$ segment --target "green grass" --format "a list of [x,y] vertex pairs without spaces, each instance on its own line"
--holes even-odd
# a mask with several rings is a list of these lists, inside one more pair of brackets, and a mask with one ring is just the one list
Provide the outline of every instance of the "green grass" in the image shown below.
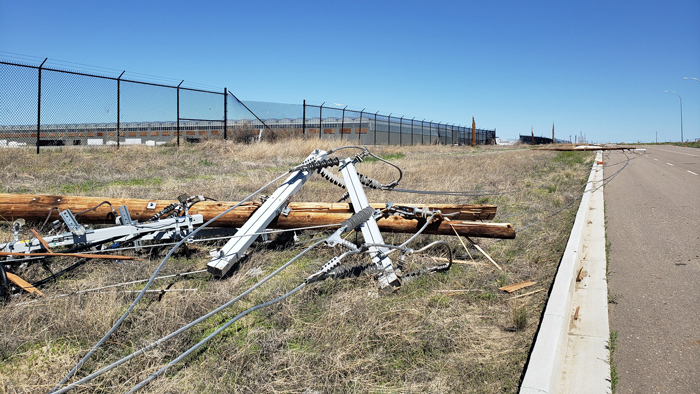
[[611,386],[612,394],[616,394],[616,389],[619,382],[619,376],[616,369],[616,365],[614,359],[614,353],[616,349],[618,332],[615,330],[611,330],[609,340],[608,346],[609,352],[609,360],[611,376]]
[[700,148],[700,141],[696,141],[692,142],[687,142],[680,144],[682,143],[674,143],[674,145],[681,146],[697,148]]
[[570,167],[577,165],[584,164],[586,158],[591,155],[585,152],[564,151],[560,151],[557,155],[552,161],[556,163],[562,163]]
[[98,181],[89,180],[82,182],[65,184],[59,188],[59,193],[62,194],[72,195],[73,194],[85,194],[101,188],[104,186],[104,183]]
[[[405,157],[405,154],[401,152],[395,152],[397,153],[391,153],[382,155],[378,155],[383,159],[389,161],[400,159]],[[372,163],[373,162],[378,162],[379,160],[374,157],[370,156],[367,156],[363,161]]]
[[107,182],[92,180],[87,180],[82,182],[68,183],[58,187],[57,191],[59,194],[72,195],[85,195],[98,192],[106,188],[115,186],[118,187],[154,187],[162,185],[164,179],[157,177],[152,178],[137,178],[126,180],[119,180]]
[[159,177],[154,177],[152,178],[137,178],[126,180],[113,181],[109,182],[107,186],[130,186],[134,187],[149,186],[159,186],[163,183],[163,179]]

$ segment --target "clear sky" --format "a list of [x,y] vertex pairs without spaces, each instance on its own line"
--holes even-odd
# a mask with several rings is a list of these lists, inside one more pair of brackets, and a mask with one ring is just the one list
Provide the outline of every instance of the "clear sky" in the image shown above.
[[644,141],[680,139],[680,105],[678,96],[663,90],[674,90],[682,96],[684,138],[700,138],[700,82],[682,77],[700,78],[700,0],[642,1],[341,1],[64,1],[0,0],[0,52],[0,59],[12,53],[107,68],[102,72],[117,77],[122,70],[136,80],[138,73],[208,85],[217,90],[227,87],[240,99],[286,103],[337,103],[387,114],[466,125],[475,117],[478,128],[496,128],[499,137],[513,139],[520,133],[550,136],[553,122],[558,139],[583,132],[589,140],[601,142]]

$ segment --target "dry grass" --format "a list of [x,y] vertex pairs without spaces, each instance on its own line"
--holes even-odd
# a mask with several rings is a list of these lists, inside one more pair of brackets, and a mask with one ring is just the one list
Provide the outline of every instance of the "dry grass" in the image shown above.
[[[450,272],[416,278],[394,295],[378,296],[376,282],[368,276],[313,284],[288,300],[247,316],[144,391],[156,393],[192,392],[375,393],[497,393],[517,391],[523,369],[546,299],[546,291],[512,301],[498,286],[533,279],[539,284],[520,293],[550,286],[566,242],[577,203],[560,214],[505,241],[481,240],[481,244],[504,269],[502,273],[472,250],[475,263],[454,265]],[[206,195],[219,200],[239,200],[306,157],[314,149],[341,145],[339,141],[294,140],[277,143],[243,145],[221,142],[173,147],[123,147],[118,151],[107,149],[45,149],[40,156],[28,150],[0,150],[0,193],[50,193],[112,197],[173,198],[183,192]],[[371,202],[433,202],[486,203],[499,205],[496,221],[513,223],[517,229],[544,217],[576,196],[588,175],[592,154],[487,148],[428,146],[408,147],[384,146],[369,148],[376,154],[390,158],[405,171],[401,188],[431,190],[522,190],[518,193],[470,198],[368,191]],[[106,331],[136,295],[111,291],[23,304],[33,298],[19,295],[0,308],[0,393],[47,392]],[[195,288],[199,291],[147,296],[108,343],[79,373],[81,377],[172,331],[234,297],[258,279],[245,273],[258,266],[266,275],[299,252],[302,245],[285,250],[268,250],[261,244],[231,278],[217,281],[204,274],[156,283],[155,288]],[[193,330],[99,378],[77,392],[124,392],[245,308],[277,296],[291,289],[336,253],[332,250],[319,249],[303,258],[240,303]],[[48,296],[148,277],[160,259],[123,264],[91,262],[42,289]],[[298,201],[336,201],[344,192],[315,176],[294,199]],[[201,269],[207,265],[206,245],[188,259],[183,256],[170,260],[162,274]],[[396,171],[378,162],[359,163],[358,171],[386,182],[394,178]],[[17,270],[31,280],[46,274],[40,264]],[[459,259],[471,260],[455,237],[446,237]],[[386,240],[397,243],[409,236],[388,234]],[[68,260],[49,263],[54,271],[69,264]],[[9,239],[8,224],[0,226],[0,238]],[[422,235],[416,244],[424,244],[439,237]],[[310,239],[315,233],[301,234],[302,241]]]

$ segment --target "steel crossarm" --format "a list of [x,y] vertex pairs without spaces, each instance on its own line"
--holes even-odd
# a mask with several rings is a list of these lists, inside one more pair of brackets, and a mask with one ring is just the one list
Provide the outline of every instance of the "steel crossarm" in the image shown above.
[[[341,161],[341,171],[355,214],[364,208],[370,206],[357,172],[355,168],[353,159],[349,158]],[[380,288],[385,288],[393,284],[398,283],[398,279],[395,273],[392,261],[388,256],[389,249],[385,247],[370,246],[369,251],[372,261],[380,272],[379,279]],[[361,231],[364,237],[365,243],[374,244],[384,244],[383,238],[374,217],[370,217],[361,227]]]
[[[87,229],[84,234],[79,235],[69,232],[43,238],[51,248],[79,244],[99,244],[111,241],[127,241],[132,238],[142,235],[141,240],[164,240],[179,236],[182,228],[186,229],[194,225],[201,225],[204,217],[200,214],[188,216],[164,219],[152,222],[142,223],[134,223],[127,225],[122,225],[99,229]],[[42,245],[38,239],[34,238],[29,240],[9,243],[0,245],[0,251],[27,253],[43,249]]]
[[[304,184],[310,177],[313,171],[303,170],[298,170],[292,172],[282,185],[266,200],[264,204],[255,211],[239,230],[236,237],[228,241],[212,260],[208,263],[207,268],[209,272],[216,276],[225,276],[238,259],[242,258],[249,247],[258,237],[260,232],[264,230],[277,216],[285,210],[291,198]],[[328,152],[316,149],[305,160],[303,164],[308,164],[326,158]]]

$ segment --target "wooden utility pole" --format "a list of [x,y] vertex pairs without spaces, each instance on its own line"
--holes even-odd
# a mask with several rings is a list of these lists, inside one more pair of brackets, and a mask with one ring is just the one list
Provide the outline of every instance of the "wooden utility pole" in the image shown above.
[[[96,206],[106,200],[116,209],[121,206],[126,205],[133,220],[144,222],[148,220],[156,213],[176,201],[164,200],[127,199],[46,195],[0,194],[0,217],[4,220],[24,219],[28,222],[44,222],[51,211],[50,220],[60,219],[58,210],[70,209],[76,216],[79,222],[85,224],[113,224],[115,220],[113,211],[107,203],[89,212],[79,213]],[[484,223],[476,221],[494,219],[497,206],[487,205],[433,204],[394,204],[401,206],[409,206],[426,207],[431,210],[439,209],[444,215],[458,213],[448,221],[439,220],[428,226],[426,233],[431,234],[453,235],[452,225],[460,235],[493,238],[515,238],[515,232],[512,224],[502,223]],[[291,229],[310,226],[338,224],[350,217],[354,212],[348,203],[291,203],[287,206],[290,210],[287,215],[281,215],[270,224],[269,228],[282,229]],[[213,227],[241,227],[262,203],[253,201],[243,204],[222,217],[212,224]],[[407,219],[397,216],[390,216],[377,220],[380,231],[414,233],[425,223],[425,219]],[[189,208],[189,214],[201,214],[206,222],[236,204],[235,202],[202,201]],[[371,204],[376,209],[385,209],[385,204]]]
[[554,124],[554,123],[553,121],[552,132],[552,144],[556,143],[555,142]]
[[472,144],[471,142],[472,147],[475,147],[476,145],[476,135],[475,120],[473,115],[472,120]]

